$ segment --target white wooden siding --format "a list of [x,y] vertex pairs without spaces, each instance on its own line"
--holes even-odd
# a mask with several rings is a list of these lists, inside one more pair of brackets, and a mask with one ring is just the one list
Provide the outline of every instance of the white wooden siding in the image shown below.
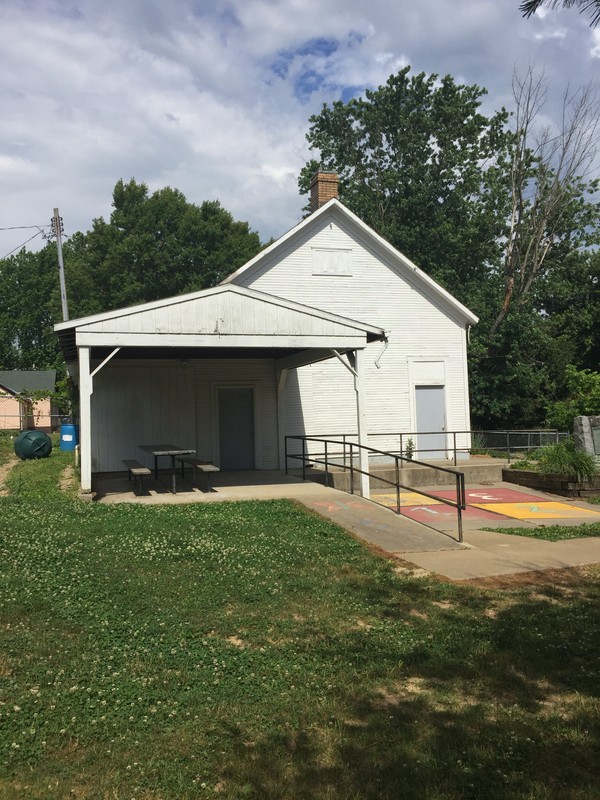
[[[123,471],[122,459],[134,458],[152,468],[153,458],[139,449],[139,444],[170,443],[195,448],[200,458],[215,461],[215,388],[220,385],[233,386],[253,386],[255,390],[256,440],[257,468],[273,469],[278,467],[276,386],[273,360],[206,359],[191,361],[185,366],[176,361],[167,362],[150,360],[113,362],[102,369],[95,377],[92,398],[92,472]],[[169,462],[165,458],[161,466],[166,467]]]
[[[171,305],[128,312],[122,316],[112,317],[81,325],[78,330],[78,341],[84,345],[86,335],[119,333],[126,334],[153,334],[174,335],[181,339],[182,335],[205,336],[267,336],[272,340],[277,336],[313,337],[322,336],[364,336],[363,332],[346,324],[341,320],[325,319],[307,309],[301,310],[287,307],[277,303],[245,296],[228,290],[222,292],[175,302]],[[136,341],[130,337],[129,342]]]
[[196,429],[192,372],[179,366],[159,364],[148,362],[124,362],[105,366],[94,378],[92,399],[92,472],[123,471],[122,460],[134,458],[153,467],[153,458],[139,449],[139,444],[162,443],[173,443],[183,446],[194,447]]
[[[258,269],[242,275],[236,280],[238,284],[286,298],[386,329],[390,343],[385,351],[383,343],[373,343],[367,347],[366,397],[369,433],[410,431],[413,427],[412,388],[409,373],[409,361],[443,362],[445,371],[448,430],[466,430],[469,426],[468,392],[466,380],[464,320],[444,301],[394,269],[387,255],[377,252],[352,229],[333,215],[321,219],[317,230],[307,231],[299,238],[291,241],[282,253],[275,255]],[[294,412],[284,414],[286,434],[356,430],[355,395],[350,374],[336,360],[323,362],[298,370],[298,384],[302,399],[302,430],[297,430],[299,401],[295,400],[292,405]],[[352,276],[313,275],[313,248],[352,250]],[[378,437],[376,447],[397,447],[397,437],[388,439]],[[379,358],[379,369],[374,363]]]

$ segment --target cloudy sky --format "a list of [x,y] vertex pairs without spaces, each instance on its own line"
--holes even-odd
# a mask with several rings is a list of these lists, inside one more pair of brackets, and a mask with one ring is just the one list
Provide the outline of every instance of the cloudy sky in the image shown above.
[[[192,203],[216,198],[238,219],[247,220],[264,240],[281,235],[299,220],[304,202],[297,192],[297,174],[309,156],[304,138],[309,116],[333,100],[360,94],[365,87],[376,87],[405,64],[417,72],[452,74],[458,81],[487,87],[486,112],[510,105],[512,72],[533,63],[550,79],[551,98],[558,100],[569,82],[574,87],[597,77],[600,66],[600,30],[590,30],[587,18],[572,10],[550,12],[524,21],[514,0],[204,0],[0,0],[0,90],[1,94],[0,153],[0,227],[47,225],[55,206],[60,208],[66,234],[89,229],[95,216],[109,217],[112,190],[118,178],[144,180],[152,191],[168,185],[180,189]],[[0,258],[36,234],[36,229],[0,230]],[[38,234],[26,247],[37,249],[44,242]]]

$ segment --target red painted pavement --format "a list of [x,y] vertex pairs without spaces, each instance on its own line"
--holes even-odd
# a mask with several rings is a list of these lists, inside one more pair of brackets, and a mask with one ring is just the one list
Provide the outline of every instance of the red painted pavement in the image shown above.
[[[516,490],[504,488],[480,488],[466,491],[466,496],[467,504],[474,503],[480,504],[495,503],[546,502],[545,498]],[[438,490],[430,492],[434,495],[454,500],[456,496],[455,490]]]

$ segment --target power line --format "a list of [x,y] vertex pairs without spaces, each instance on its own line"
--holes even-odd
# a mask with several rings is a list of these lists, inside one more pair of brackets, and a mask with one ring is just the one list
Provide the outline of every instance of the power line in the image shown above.
[[45,225],[29,225],[27,226],[18,226],[4,227],[0,227],[0,231],[16,230],[21,229],[31,229],[36,228],[41,229],[49,226]]
[[[24,242],[16,247],[14,249],[2,256],[0,260],[2,260],[6,258],[12,254],[16,251],[21,249],[28,243],[38,236],[43,235],[43,230],[39,230],[34,235]],[[39,227],[37,226],[30,226],[33,227]]]

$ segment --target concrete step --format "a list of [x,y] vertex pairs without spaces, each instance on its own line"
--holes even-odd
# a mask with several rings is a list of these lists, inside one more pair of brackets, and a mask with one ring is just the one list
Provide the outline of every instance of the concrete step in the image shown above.
[[[504,459],[472,458],[459,461],[456,467],[450,462],[432,462],[432,467],[417,465],[403,467],[400,471],[400,483],[409,487],[432,486],[455,486],[454,474],[432,468],[438,466],[463,472],[466,484],[483,484],[502,481],[502,469],[508,465]],[[306,470],[306,479],[344,491],[350,491],[350,472],[340,467],[332,467],[329,471],[329,482],[324,469],[319,467],[312,467]],[[370,485],[373,490],[390,488],[390,483],[395,483],[395,469],[379,465],[372,465]],[[360,490],[360,473],[354,473],[354,491]],[[294,471],[295,476],[300,471]]]

